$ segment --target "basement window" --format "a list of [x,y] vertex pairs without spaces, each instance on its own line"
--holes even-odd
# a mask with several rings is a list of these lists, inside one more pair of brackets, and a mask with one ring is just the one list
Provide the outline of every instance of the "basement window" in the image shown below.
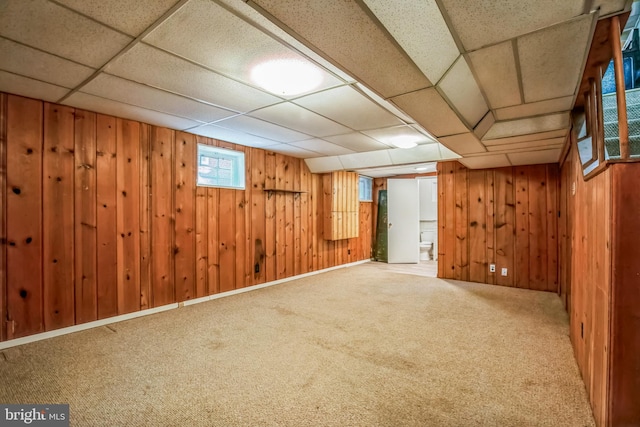
[[372,178],[360,175],[359,178],[359,201],[370,202],[372,201]]
[[198,144],[197,151],[197,186],[237,189],[241,190],[245,190],[245,161],[244,152],[225,149],[202,144]]

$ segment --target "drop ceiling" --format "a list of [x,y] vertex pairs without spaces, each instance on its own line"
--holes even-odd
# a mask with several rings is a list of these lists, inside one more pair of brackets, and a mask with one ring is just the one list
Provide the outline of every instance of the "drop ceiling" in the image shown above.
[[[569,129],[569,113],[574,103],[597,19],[630,10],[630,1],[546,0],[527,2],[516,0],[406,0],[395,2],[381,0],[8,0],[0,2],[0,91],[46,100],[304,158],[313,173],[344,169],[380,176],[403,174],[427,163],[457,158],[471,169],[552,162],[557,161]],[[273,58],[302,60],[316,66],[323,75],[321,86],[297,96],[274,95],[254,84],[249,76],[253,65]],[[419,145],[410,149],[395,148],[391,141],[400,135],[411,135]]]

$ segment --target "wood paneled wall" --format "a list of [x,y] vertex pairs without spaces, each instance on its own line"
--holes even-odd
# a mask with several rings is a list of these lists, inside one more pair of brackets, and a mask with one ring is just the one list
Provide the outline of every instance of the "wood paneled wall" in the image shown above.
[[[0,341],[250,286],[371,257],[372,203],[359,204],[359,238],[330,241],[323,239],[322,176],[310,173],[303,160],[136,122],[7,94],[0,94],[0,268]],[[247,184],[245,191],[195,187],[195,152],[197,142],[245,151]],[[265,188],[299,190],[303,193],[267,192]]]
[[[457,161],[438,163],[438,248],[438,277],[530,289],[556,292],[558,288],[558,253],[557,232],[559,173],[558,166],[554,164],[479,170],[470,170]],[[497,272],[491,273],[488,267],[493,262]],[[501,268],[507,268],[507,276],[501,276]]]

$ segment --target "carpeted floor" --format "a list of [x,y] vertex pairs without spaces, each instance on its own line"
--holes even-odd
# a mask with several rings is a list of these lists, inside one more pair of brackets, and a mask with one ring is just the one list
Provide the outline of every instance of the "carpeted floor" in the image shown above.
[[69,403],[72,425],[81,426],[519,426],[594,426],[591,413],[569,342],[567,316],[555,294],[444,280],[387,271],[376,263],[368,263],[217,300],[5,350],[0,360],[0,403]]

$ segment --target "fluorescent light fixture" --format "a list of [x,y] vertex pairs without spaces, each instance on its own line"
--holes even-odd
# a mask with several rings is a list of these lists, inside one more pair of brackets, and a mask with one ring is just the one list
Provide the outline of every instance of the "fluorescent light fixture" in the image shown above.
[[407,149],[417,146],[417,140],[416,136],[412,135],[401,135],[393,137],[389,140],[390,143],[399,148]]
[[251,74],[251,78],[257,85],[270,92],[276,95],[285,96],[292,96],[302,94],[310,91],[318,87],[322,83],[323,77],[322,72],[315,66],[308,62],[295,59],[274,59],[259,64],[253,67]]
[[424,166],[420,166],[422,167],[416,167],[415,170],[418,171],[424,171],[428,170],[428,168]]

